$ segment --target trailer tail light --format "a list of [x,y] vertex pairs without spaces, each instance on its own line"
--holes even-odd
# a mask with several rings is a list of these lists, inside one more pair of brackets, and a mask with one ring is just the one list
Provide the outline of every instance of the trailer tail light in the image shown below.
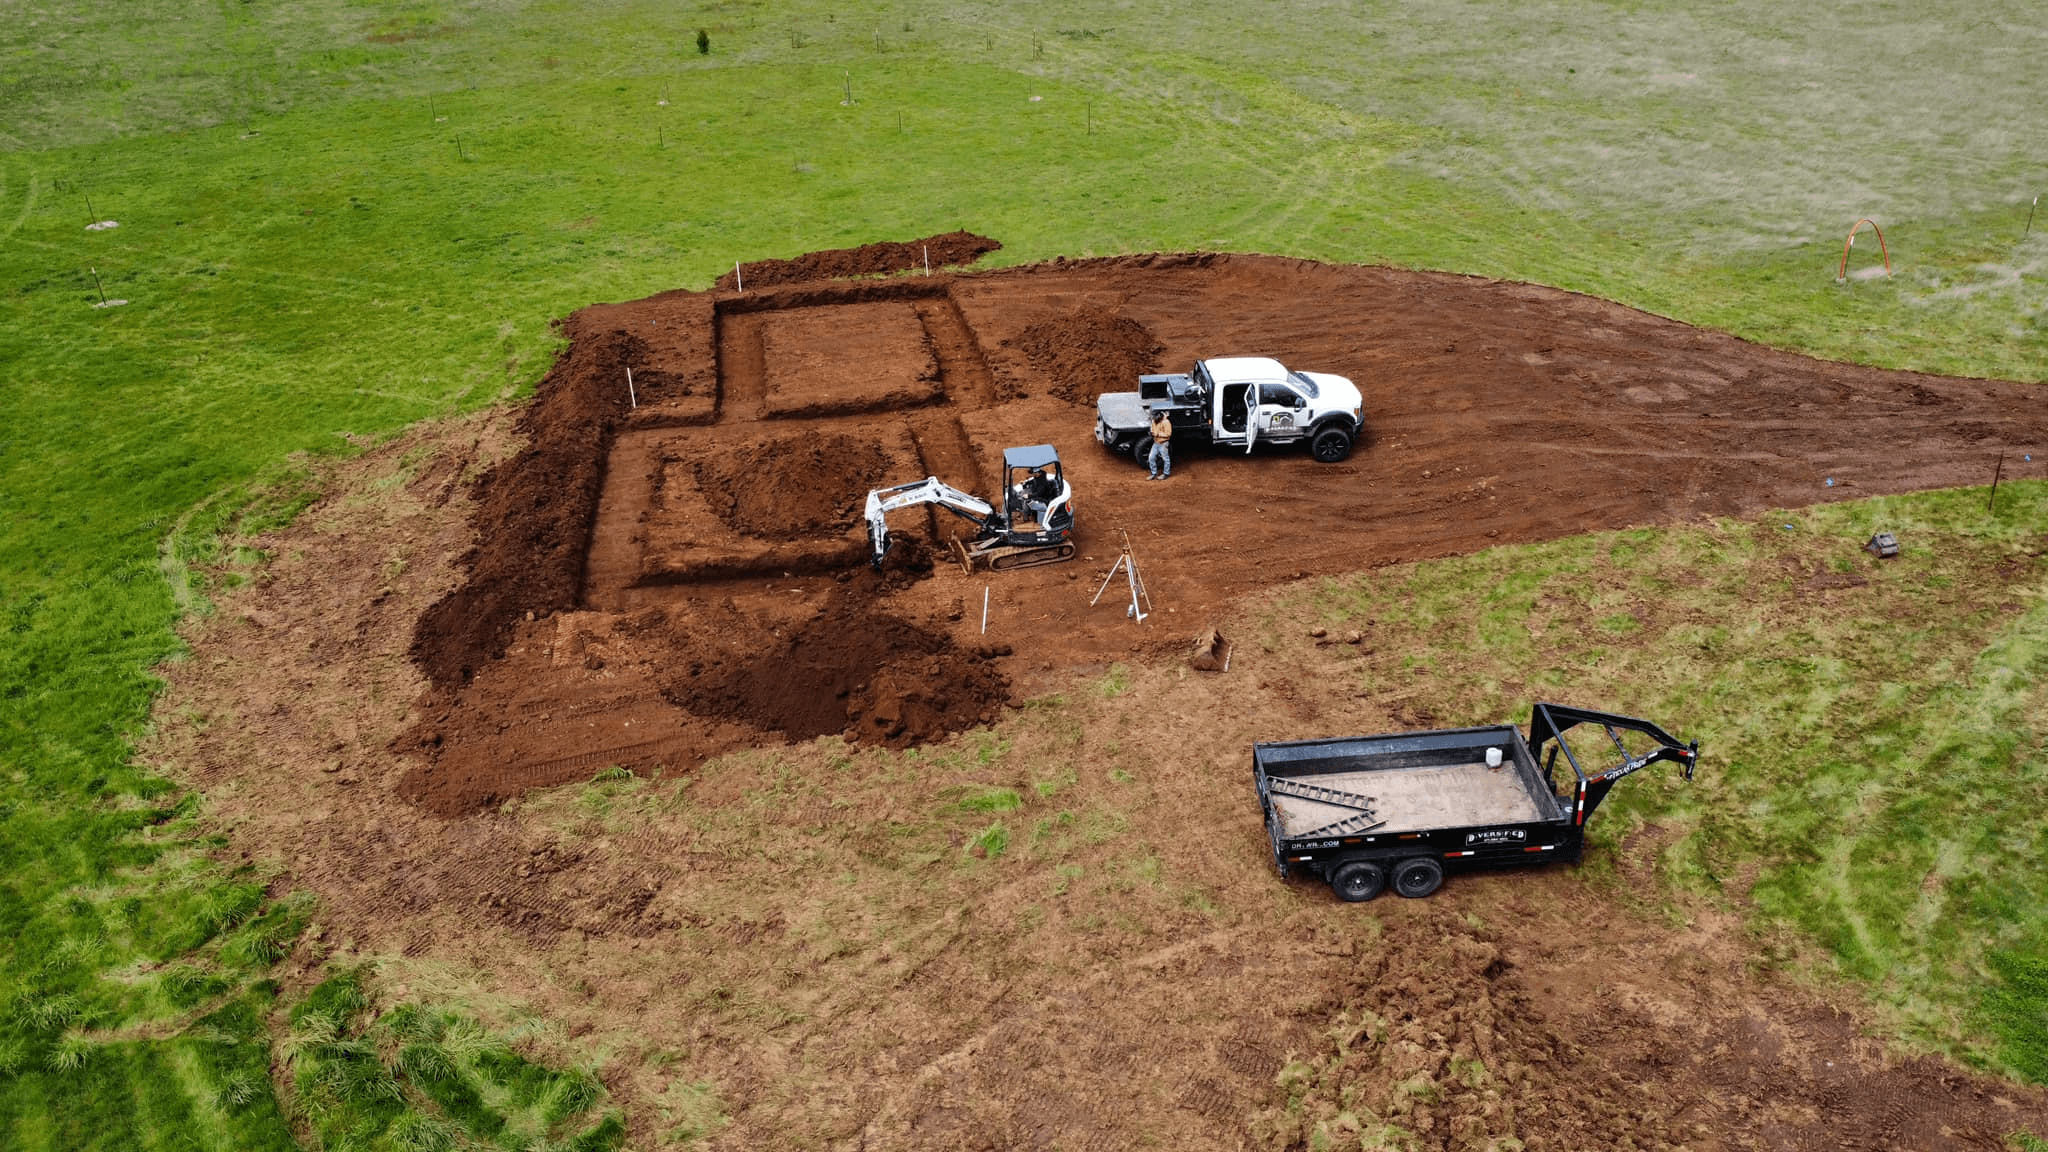
[[1468,857],[1476,855],[1475,851],[1466,850],[1468,851],[1451,852],[1445,854],[1447,858],[1458,857]]
[[1543,845],[1541,846],[1529,846],[1522,849],[1526,852],[1537,852],[1554,850],[1555,845]]

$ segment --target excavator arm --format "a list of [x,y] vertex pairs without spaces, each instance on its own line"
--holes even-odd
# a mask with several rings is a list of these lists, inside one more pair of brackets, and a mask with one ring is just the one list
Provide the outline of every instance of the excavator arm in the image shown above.
[[934,503],[973,523],[984,532],[1002,530],[1002,518],[989,503],[952,487],[933,476],[925,480],[872,491],[868,494],[865,511],[870,543],[870,564],[879,571],[890,546],[886,519],[887,513],[909,506]]

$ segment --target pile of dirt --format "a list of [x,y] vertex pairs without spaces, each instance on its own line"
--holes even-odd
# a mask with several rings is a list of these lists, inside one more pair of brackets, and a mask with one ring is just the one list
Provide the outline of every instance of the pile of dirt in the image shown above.
[[1136,389],[1138,376],[1158,371],[1164,346],[1151,330],[1143,324],[1123,315],[1080,311],[1033,323],[1005,344],[1021,351],[1036,371],[1052,382],[1050,393],[1064,400],[1093,407],[1101,393]]
[[[1430,915],[1410,921],[1383,921],[1384,935],[1361,951],[1351,984],[1318,1052],[1290,1064],[1280,1075],[1289,1103],[1256,1117],[1253,1128],[1264,1146],[1275,1151],[1327,1147],[1409,1147],[1437,1150],[1519,1147],[1553,1149],[1684,1146],[1690,1140],[1685,1107],[1659,1063],[1644,1063],[1640,1050],[1624,1065],[1596,1046],[1581,1047],[1553,1029],[1517,979],[1497,940],[1445,909],[1430,909]],[[1672,1034],[1670,1060],[1679,1061],[1682,1038]]]
[[573,607],[579,598],[592,527],[601,492],[605,463],[617,425],[629,410],[629,398],[619,386],[626,367],[647,359],[647,342],[621,328],[590,332],[573,316],[561,326],[570,344],[539,386],[518,427],[529,446],[479,480],[472,523],[479,541],[465,560],[468,580],[421,615],[416,626],[410,655],[435,688],[446,692],[469,682],[481,662],[501,654],[510,626],[523,612],[548,613]]
[[[1003,246],[998,241],[962,230],[906,242],[876,242],[849,249],[818,250],[791,260],[769,260],[742,264],[739,270],[748,289],[821,280],[886,274],[924,268],[928,259],[931,269],[966,265]],[[738,286],[730,273],[717,280],[718,289],[731,290]]]
[[741,721],[800,741],[839,733],[851,742],[903,748],[991,722],[1010,695],[1009,679],[991,662],[1001,650],[967,650],[955,645],[949,637],[878,610],[874,602],[883,587],[883,580],[865,572],[840,588],[820,613],[781,645],[732,663],[710,658],[689,663],[684,675],[663,688],[662,695],[673,704],[698,715]]
[[734,453],[701,457],[693,462],[699,490],[715,514],[733,530],[764,540],[794,541],[838,534],[852,528],[862,514],[867,492],[889,481],[890,459],[878,444],[842,435],[796,435],[757,441]]

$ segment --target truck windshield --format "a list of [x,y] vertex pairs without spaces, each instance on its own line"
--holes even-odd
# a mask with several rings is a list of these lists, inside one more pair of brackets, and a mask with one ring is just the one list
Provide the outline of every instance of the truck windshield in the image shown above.
[[1288,377],[1295,387],[1311,400],[1319,397],[1319,390],[1316,384],[1309,378],[1300,372],[1289,370]]

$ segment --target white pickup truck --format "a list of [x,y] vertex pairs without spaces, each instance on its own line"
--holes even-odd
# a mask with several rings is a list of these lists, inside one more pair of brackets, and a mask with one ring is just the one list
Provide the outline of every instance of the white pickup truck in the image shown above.
[[1151,449],[1150,421],[1152,412],[1164,410],[1174,430],[1173,445],[1201,444],[1241,446],[1248,454],[1256,442],[1307,442],[1314,460],[1331,464],[1347,458],[1362,431],[1362,397],[1357,387],[1346,377],[1323,373],[1293,371],[1266,357],[1227,357],[1197,361],[1189,375],[1141,375],[1139,391],[1100,395],[1095,437],[1113,452],[1130,453],[1144,466]]

